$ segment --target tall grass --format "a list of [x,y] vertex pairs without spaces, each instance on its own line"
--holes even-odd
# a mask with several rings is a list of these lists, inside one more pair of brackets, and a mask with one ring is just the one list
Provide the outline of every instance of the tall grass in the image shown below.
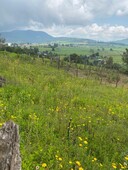
[[1,108],[0,120],[1,126],[5,121],[12,120],[18,124],[20,128],[20,147],[22,159],[22,170],[29,170],[42,169],[53,170],[57,170],[61,169],[66,170],[97,170],[101,169],[105,170],[118,169],[127,169],[128,153],[128,147],[127,143],[128,139],[128,103],[127,105],[128,97],[128,89],[120,87],[116,88],[110,86],[100,85],[98,81],[74,77],[61,70],[58,70],[42,63],[41,59],[32,59],[26,60],[12,56],[8,57],[1,54],[0,59],[0,74],[6,79],[6,83],[0,90],[0,110]]

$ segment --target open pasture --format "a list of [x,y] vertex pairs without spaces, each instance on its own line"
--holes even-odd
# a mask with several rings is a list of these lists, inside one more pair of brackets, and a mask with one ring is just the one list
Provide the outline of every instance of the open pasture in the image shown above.
[[20,147],[22,159],[22,170],[35,170],[37,169],[44,170],[99,170],[128,169],[128,144],[127,146],[128,138],[128,89],[121,87],[116,88],[108,85],[102,85],[97,80],[86,78],[81,78],[72,76],[62,70],[58,70],[49,66],[49,63],[45,64],[40,58],[33,60],[31,58],[27,58],[22,59],[15,56],[0,54],[0,75],[6,79],[6,84],[0,88],[0,123],[1,127],[5,121],[12,120],[18,124],[20,128]]
[[76,45],[78,44],[71,46],[69,45],[65,46],[59,45],[58,47],[54,48],[54,51],[52,51],[52,48],[45,46],[43,46],[43,45],[39,47],[39,50],[42,51],[49,51],[49,52],[51,51],[56,54],[60,56],[61,57],[69,56],[71,54],[75,53],[79,55],[86,55],[88,56],[94,53],[99,53],[100,58],[107,57],[105,56],[109,57],[113,57],[113,61],[116,63],[122,63],[122,55],[126,48],[126,46],[112,45],[104,45],[106,46],[100,45],[91,46],[87,45]]

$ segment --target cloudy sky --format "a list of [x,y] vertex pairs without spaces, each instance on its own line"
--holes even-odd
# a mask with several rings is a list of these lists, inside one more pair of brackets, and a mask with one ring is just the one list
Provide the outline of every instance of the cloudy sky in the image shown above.
[[109,41],[110,40],[115,40],[119,39],[128,38],[128,0],[0,0],[0,32],[13,30],[20,29],[27,29],[45,31],[50,34],[55,36],[78,37]]

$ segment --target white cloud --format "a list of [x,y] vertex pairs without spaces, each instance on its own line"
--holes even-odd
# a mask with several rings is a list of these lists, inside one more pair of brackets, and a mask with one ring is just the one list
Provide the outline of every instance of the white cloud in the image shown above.
[[76,26],[78,27],[72,26],[66,26],[62,25],[60,26],[54,25],[51,27],[42,29],[42,31],[45,31],[54,36],[64,36],[69,37],[86,38],[93,39],[97,40],[108,41],[121,39],[128,38],[128,27],[126,27],[119,25],[112,26],[108,25],[102,25],[102,26],[95,23],[93,23],[93,24],[85,26]]
[[[58,36],[73,36],[89,38],[102,39],[107,39],[128,37],[127,27],[122,25],[122,20],[128,25],[127,21],[124,21],[126,16],[128,16],[128,0],[70,0],[14,0],[1,0],[0,9],[0,31],[4,31],[8,30],[13,29],[27,28],[35,30],[43,30],[47,31],[52,34]],[[116,19],[117,25],[115,25],[115,17]],[[111,25],[107,25],[110,21],[111,21]],[[97,25],[99,21],[100,25]],[[105,23],[106,18],[107,22]]]

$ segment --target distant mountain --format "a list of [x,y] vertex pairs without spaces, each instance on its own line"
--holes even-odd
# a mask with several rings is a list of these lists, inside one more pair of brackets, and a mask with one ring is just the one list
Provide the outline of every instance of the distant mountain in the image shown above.
[[5,32],[1,32],[1,37],[5,38],[6,40],[6,42],[15,43],[52,43],[50,42],[57,43],[77,43],[82,44],[97,45],[102,45],[115,44],[128,45],[128,39],[126,39],[110,42],[100,42],[95,40],[80,38],[61,37],[54,37],[45,32],[41,31],[24,30],[13,30],[15,31]]
[[124,39],[115,41],[115,43],[121,44],[128,45],[128,38],[126,39]]
[[53,42],[53,43],[57,42],[66,43],[83,43],[87,44],[86,43],[92,44],[94,43],[95,45],[96,41],[94,40],[78,38],[59,37],[54,37],[50,35],[45,32],[40,31],[24,30],[13,30],[15,31],[6,32],[2,32],[0,33],[2,37],[6,39],[6,42],[15,43],[48,43]]
[[1,36],[5,38],[6,40],[6,42],[17,43],[40,43],[49,42],[55,40],[53,39],[55,38],[50,35],[44,32],[40,31],[24,30],[13,30],[15,31],[5,32],[1,32]]

